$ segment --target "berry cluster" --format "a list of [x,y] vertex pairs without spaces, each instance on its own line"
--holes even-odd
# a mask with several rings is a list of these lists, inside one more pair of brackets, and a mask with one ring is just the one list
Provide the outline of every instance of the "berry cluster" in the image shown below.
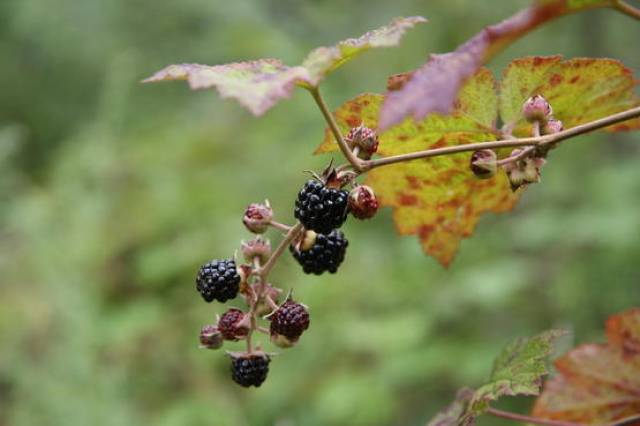
[[[271,355],[258,346],[253,347],[252,336],[254,331],[269,334],[271,343],[282,348],[293,347],[310,325],[309,311],[305,305],[295,301],[290,292],[282,304],[278,304],[282,291],[267,281],[267,276],[274,261],[288,246],[293,257],[307,274],[336,273],[345,257],[348,241],[340,229],[350,213],[358,219],[368,219],[374,216],[378,208],[378,202],[372,189],[354,182],[355,174],[337,170],[330,166],[322,175],[307,181],[299,192],[295,203],[294,216],[300,223],[290,227],[273,220],[273,211],[268,202],[249,204],[243,216],[243,223],[249,231],[255,234],[263,234],[271,227],[286,233],[280,246],[272,252],[270,241],[261,235],[240,244],[245,263],[237,264],[237,259],[211,260],[202,266],[196,275],[196,288],[206,302],[218,301],[223,303],[241,296],[248,308],[244,311],[235,307],[227,309],[213,324],[205,325],[200,331],[200,346],[209,349],[220,349],[224,342],[246,341],[247,349],[241,352],[227,352],[231,359],[232,380],[244,387],[261,386],[268,374]],[[362,125],[351,130],[346,138],[353,152],[361,158],[370,158],[377,148],[378,140],[374,131]],[[269,327],[259,326],[260,320],[269,321]],[[343,189],[348,185],[352,186],[351,192]]]
[[[515,191],[523,186],[540,181],[540,171],[545,162],[545,158],[552,145],[524,148],[515,148],[506,159],[499,160],[495,151],[488,149],[484,149],[473,152],[470,161],[470,169],[475,176],[481,179],[487,179],[493,177],[498,170],[498,166],[502,166],[509,180],[512,190]],[[542,135],[554,134],[563,131],[563,123],[553,117],[553,110],[550,104],[543,96],[538,94],[529,98],[523,103],[522,116],[525,120],[532,124],[531,135],[535,137]]]

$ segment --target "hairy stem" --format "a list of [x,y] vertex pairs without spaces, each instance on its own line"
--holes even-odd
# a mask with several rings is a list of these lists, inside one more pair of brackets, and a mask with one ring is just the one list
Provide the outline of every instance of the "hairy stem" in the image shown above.
[[496,409],[494,408],[488,408],[486,412],[494,416],[507,419],[534,424],[546,426],[585,426],[584,424],[538,418],[514,413]]
[[291,228],[289,230],[285,236],[281,241],[270,257],[267,261],[256,273],[263,279],[267,276],[275,264],[278,259],[290,244],[298,235],[301,231],[303,227],[299,222]]
[[491,141],[439,148],[365,161],[362,164],[362,172],[386,165],[425,158],[478,150],[479,149],[491,149],[526,146],[535,146],[553,144],[583,134],[637,117],[640,117],[640,107],[636,107],[625,111],[618,113],[553,134],[534,137],[504,140],[502,141]]
[[318,87],[309,88],[311,94],[322,113],[334,136],[343,155],[356,171],[362,171],[362,162],[350,149],[345,141],[333,116],[321,95]]
[[637,20],[640,20],[640,9],[636,8],[622,0],[617,0],[613,7],[619,11]]

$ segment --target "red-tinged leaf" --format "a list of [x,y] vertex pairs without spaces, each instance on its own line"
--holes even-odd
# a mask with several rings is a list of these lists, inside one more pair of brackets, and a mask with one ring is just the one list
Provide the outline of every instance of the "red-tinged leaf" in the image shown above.
[[607,332],[608,344],[586,344],[574,349],[555,362],[559,374],[546,383],[542,394],[536,401],[533,411],[535,417],[591,424],[604,424],[640,413],[640,309],[633,309],[610,318],[607,323]]
[[397,18],[387,25],[366,33],[360,37],[345,40],[340,42],[334,46],[328,47],[320,47],[311,52],[302,64],[309,72],[308,83],[313,86],[317,86],[324,77],[348,61],[372,48],[391,47],[398,45],[405,32],[417,24],[428,22],[425,18],[418,16]]
[[[566,129],[640,105],[640,99],[634,94],[635,81],[631,70],[627,68],[619,61],[608,59],[579,58],[562,61],[560,56],[550,57],[530,57],[514,60],[505,70],[500,89],[500,115],[507,127],[512,127],[516,136],[531,136],[531,125],[524,120],[521,111],[523,102],[529,97],[535,94],[542,94],[552,106],[554,117],[562,121]],[[607,129],[610,130],[629,130],[638,124],[639,120],[631,120]]]
[[171,65],[144,80],[145,83],[173,80],[187,80],[191,88],[195,90],[215,87],[223,98],[231,97],[236,99],[256,116],[264,113],[281,99],[290,96],[297,81],[305,79],[308,75],[307,70],[301,67],[289,67],[274,59],[262,59],[260,60],[213,66],[194,64]]
[[[461,239],[471,235],[481,214],[489,211],[498,213],[509,210],[514,206],[519,194],[513,194],[506,177],[501,173],[490,179],[478,180],[469,170],[470,152],[391,165],[372,170],[368,174],[366,183],[374,188],[381,205],[394,208],[394,220],[399,233],[403,235],[418,235],[425,252],[435,257],[444,265],[448,265],[454,257]],[[435,114],[418,123],[408,120],[380,135],[379,155],[389,156],[433,148],[492,140],[496,138],[494,127],[496,118],[497,104],[494,78],[488,70],[483,69],[465,85],[453,114],[445,116]],[[365,94],[345,103],[334,115],[343,132],[361,123],[376,129],[378,113],[383,99],[381,95]],[[330,152],[338,148],[328,130],[323,142],[316,152]]]
[[474,74],[479,67],[516,40],[545,22],[567,14],[590,8],[612,6],[612,0],[547,0],[541,1],[497,24],[489,26],[460,46],[453,52],[431,56],[427,62],[415,72],[402,89],[390,92],[385,100],[380,119],[380,128],[385,129],[400,123],[407,117],[411,116],[418,121],[432,112],[448,114],[453,108],[456,97],[465,80]]
[[371,48],[389,47],[397,45],[406,31],[419,23],[426,22],[425,18],[416,16],[404,18],[396,18],[388,25],[366,33],[358,38],[345,40],[332,47],[321,47],[311,52],[301,66],[289,67],[275,59],[264,59],[213,66],[194,64],[185,64],[171,65],[144,80],[144,83],[174,80],[187,80],[192,89],[206,89],[215,87],[223,98],[235,98],[255,115],[262,115],[279,101],[290,96],[295,86],[309,88],[317,86],[324,77],[345,63]]
[[[424,250],[446,265],[452,260],[461,239],[471,235],[481,214],[488,211],[499,213],[511,209],[517,201],[518,195],[507,191],[507,178],[501,173],[489,180],[478,180],[468,172],[469,153],[388,165],[370,171],[366,182],[374,188],[383,206],[394,207],[394,220],[400,235],[418,235]],[[635,83],[631,72],[617,61],[606,59],[591,59],[581,58],[564,61],[555,57],[532,57],[515,60],[507,67],[500,88],[500,109],[502,122],[514,129],[515,136],[531,136],[531,125],[520,118],[523,101],[533,94],[542,94],[550,101],[555,115],[568,128],[634,107],[640,103],[633,90]],[[481,69],[461,90],[453,113],[449,115],[434,114],[419,122],[408,119],[401,124],[381,133],[378,155],[390,156],[460,144],[493,140],[501,135],[495,129],[497,103],[493,77],[486,69]],[[382,100],[380,95],[365,94],[345,103],[336,113],[337,122],[345,134],[351,128],[361,124],[373,128],[379,128],[377,120]],[[316,153],[330,152],[338,149],[331,133],[326,129],[323,143],[317,148]],[[640,120],[630,120],[608,128],[612,131],[633,128]]]

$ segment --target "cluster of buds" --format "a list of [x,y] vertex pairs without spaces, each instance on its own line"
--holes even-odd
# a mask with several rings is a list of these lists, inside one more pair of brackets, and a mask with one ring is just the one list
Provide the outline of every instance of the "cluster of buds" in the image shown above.
[[553,115],[553,109],[547,100],[541,94],[537,94],[531,97],[530,97],[523,103],[522,112],[523,117],[529,122],[538,127],[538,132],[543,135],[548,134],[554,134],[563,130],[563,125],[561,121],[554,118]]
[[[542,166],[546,163],[545,157],[550,146],[545,145],[532,148],[514,149],[506,159],[498,160],[497,154],[493,150],[487,149],[478,150],[473,153],[470,160],[470,168],[474,175],[482,180],[493,177],[497,171],[498,165],[502,164],[510,183],[511,189],[515,191],[522,186],[540,181],[540,173]],[[553,109],[547,100],[541,95],[534,95],[525,101],[522,108],[522,115],[529,122],[533,124],[532,136],[554,134],[563,131],[563,123],[553,117]]]

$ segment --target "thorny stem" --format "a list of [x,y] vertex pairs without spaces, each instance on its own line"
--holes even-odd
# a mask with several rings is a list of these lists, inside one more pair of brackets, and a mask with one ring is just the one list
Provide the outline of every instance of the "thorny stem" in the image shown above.
[[517,421],[546,426],[586,426],[580,423],[577,423],[561,421],[545,419],[529,416],[514,413],[496,409],[489,407],[486,412],[494,416]]
[[358,172],[362,171],[362,162],[351,150],[345,141],[333,116],[321,95],[318,87],[309,88],[311,94],[322,113],[338,144],[342,153],[347,160],[353,167]]
[[433,149],[377,159],[362,162],[362,173],[381,166],[419,159],[452,154],[477,150],[527,146],[542,146],[552,144],[586,133],[640,116],[640,107],[636,107],[625,111],[615,114],[553,134],[534,137],[475,143]]
[[640,9],[636,8],[622,0],[616,0],[616,1],[613,7],[619,11],[635,19],[640,20]]

